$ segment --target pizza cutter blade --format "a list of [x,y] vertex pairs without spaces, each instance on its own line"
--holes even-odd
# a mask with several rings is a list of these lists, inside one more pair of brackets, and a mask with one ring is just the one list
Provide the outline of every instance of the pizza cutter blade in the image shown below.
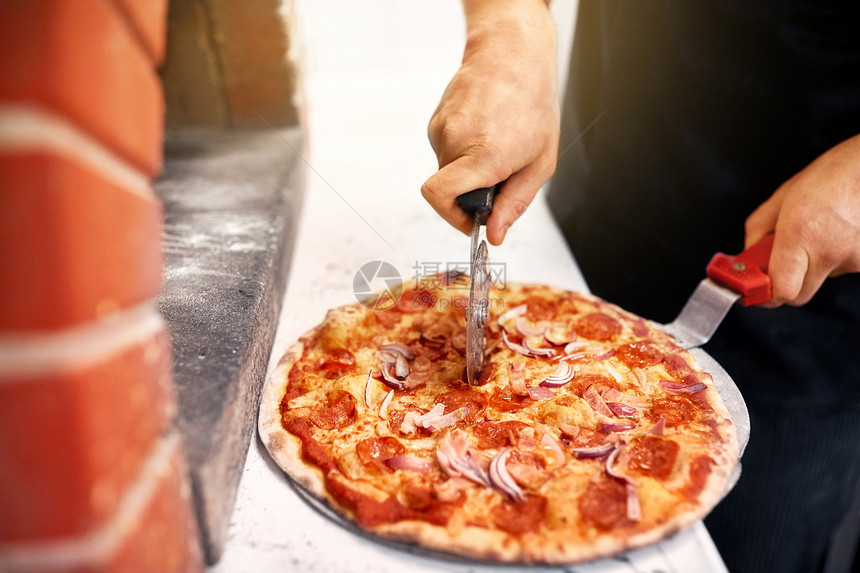
[[734,303],[739,300],[745,306],[760,304],[769,301],[772,297],[770,277],[766,274],[773,243],[773,234],[769,234],[748,249],[735,256],[718,253],[713,257],[707,267],[707,278],[702,280],[675,320],[662,328],[673,337],[683,347],[688,349],[703,345],[710,339]]
[[484,350],[489,309],[489,296],[490,279],[487,244],[485,240],[480,239],[480,231],[492,211],[494,198],[497,191],[497,186],[474,190],[459,196],[456,202],[464,211],[473,217],[473,225],[470,244],[470,287],[469,302],[466,311],[467,330],[466,335],[466,366],[467,380],[470,385],[478,385],[485,358]]

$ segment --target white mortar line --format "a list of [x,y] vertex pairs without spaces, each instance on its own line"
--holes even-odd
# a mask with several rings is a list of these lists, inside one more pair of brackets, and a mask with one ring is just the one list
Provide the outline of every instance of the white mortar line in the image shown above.
[[133,344],[146,341],[156,333],[165,328],[163,320],[149,301],[100,320],[69,328],[41,333],[22,333],[0,332],[0,385],[24,378],[83,368],[110,356]]
[[36,106],[21,104],[1,104],[0,109],[0,152],[50,151],[64,155],[74,161],[88,166],[123,189],[151,200],[155,197],[147,177],[82,130],[62,117]]
[[177,430],[158,440],[144,464],[138,478],[126,491],[113,517],[101,526],[76,538],[51,541],[0,545],[0,570],[12,573],[25,573],[65,571],[78,567],[97,566],[106,562],[113,557],[126,537],[133,533],[142,515],[153,501],[156,490],[172,457],[180,446],[180,438]]

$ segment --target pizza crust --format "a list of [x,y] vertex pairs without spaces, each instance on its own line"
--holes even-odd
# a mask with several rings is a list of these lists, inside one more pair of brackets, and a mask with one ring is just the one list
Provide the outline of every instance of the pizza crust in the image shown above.
[[281,422],[280,405],[288,383],[288,375],[291,369],[302,356],[305,348],[305,340],[311,339],[322,326],[318,326],[292,345],[285,353],[264,387],[261,396],[258,421],[258,432],[263,443],[275,462],[295,481],[319,499],[328,499],[325,490],[322,471],[302,461],[301,451],[302,445],[298,438],[284,429]]
[[[723,459],[716,459],[704,488],[698,495],[698,506],[671,517],[663,523],[643,531],[626,532],[612,536],[600,535],[586,546],[566,545],[562,535],[549,542],[539,534],[525,534],[515,543],[510,535],[501,531],[463,525],[445,527],[418,520],[405,520],[375,527],[370,533],[419,547],[483,561],[523,563],[567,564],[606,557],[635,548],[643,547],[667,538],[703,518],[729,490],[734,482],[729,475],[737,472],[738,444],[736,427],[730,424],[720,429],[727,443]],[[296,482],[315,498],[322,501],[350,522],[355,520],[355,515],[329,494],[325,486],[325,476],[321,470],[303,460],[301,439],[285,430],[282,425],[280,409],[282,398],[287,388],[289,372],[302,357],[307,347],[327,325],[336,322],[349,323],[356,313],[364,310],[358,304],[330,310],[322,323],[304,335],[289,348],[267,381],[262,393],[258,423],[260,437],[275,462]],[[714,387],[710,385],[708,402],[723,419],[732,419]],[[557,295],[568,292],[561,289],[542,287]],[[618,308],[590,295],[581,295],[592,298],[609,307]],[[695,357],[690,356],[693,368],[700,369]],[[659,329],[659,325],[648,322],[651,327]]]

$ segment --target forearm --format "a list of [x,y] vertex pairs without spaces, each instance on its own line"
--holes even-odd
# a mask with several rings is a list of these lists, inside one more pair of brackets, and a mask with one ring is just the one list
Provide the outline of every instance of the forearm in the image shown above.
[[428,127],[430,143],[436,153],[440,170],[422,185],[422,193],[433,208],[450,224],[468,234],[472,220],[456,205],[455,198],[464,192],[504,182],[495,202],[494,211],[487,223],[487,237],[492,244],[500,244],[508,228],[526,208],[540,187],[554,172],[558,144],[559,116],[555,27],[547,6],[542,0],[463,0],[467,26],[467,41],[462,64],[446,89]]
[[551,41],[554,50],[556,37],[548,7],[550,0],[462,0],[465,18],[467,37],[466,54],[480,46],[490,37],[504,38],[504,34],[512,34],[516,38],[528,33],[532,41],[539,38],[544,42]]

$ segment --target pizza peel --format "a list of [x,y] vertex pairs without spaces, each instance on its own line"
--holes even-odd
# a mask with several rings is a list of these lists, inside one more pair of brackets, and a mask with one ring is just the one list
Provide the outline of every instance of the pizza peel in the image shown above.
[[[740,458],[749,440],[750,430],[749,414],[742,395],[730,376],[715,359],[700,347],[710,339],[734,304],[738,302],[745,306],[757,305],[770,301],[772,297],[771,282],[767,270],[773,243],[773,234],[769,234],[749,248],[734,256],[718,253],[713,256],[706,269],[707,278],[701,281],[676,318],[670,323],[662,326],[663,330],[675,338],[678,343],[693,354],[704,370],[712,375],[716,389],[722,399],[737,430]],[[738,463],[725,489],[725,494],[732,489],[740,474],[740,463]]]
[[498,185],[474,190],[457,197],[457,205],[473,218],[473,224],[470,243],[470,291],[468,305],[466,312],[467,327],[466,338],[466,372],[469,385],[478,385],[485,358],[484,350],[489,309],[489,299],[490,277],[488,265],[488,251],[486,241],[480,238],[480,230],[492,212],[494,199]]

